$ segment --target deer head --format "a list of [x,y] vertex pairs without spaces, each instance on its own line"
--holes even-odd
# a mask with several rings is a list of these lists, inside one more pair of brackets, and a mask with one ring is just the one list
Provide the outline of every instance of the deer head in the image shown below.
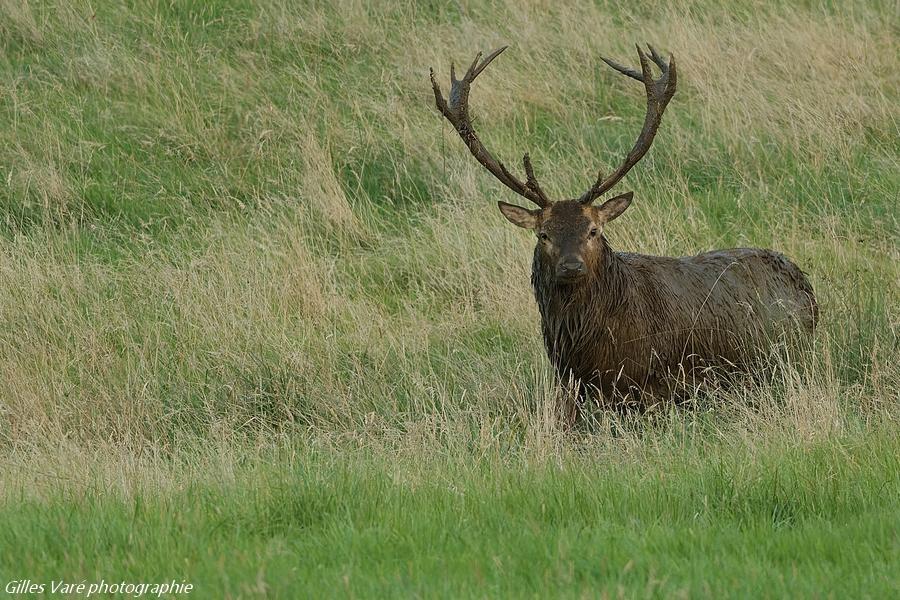
[[[667,64],[652,46],[648,46],[649,56],[638,46],[641,72],[602,57],[603,61],[617,71],[644,84],[647,97],[646,117],[638,139],[619,167],[605,178],[600,171],[594,184],[578,198],[555,201],[551,201],[538,183],[528,154],[522,158],[526,178],[524,182],[515,176],[488,152],[476,134],[469,115],[468,98],[472,82],[506,47],[499,48],[482,60],[482,53],[478,54],[462,79],[458,80],[451,63],[451,91],[447,102],[431,70],[431,80],[437,108],[454,127],[473,155],[482,165],[508,188],[537,205],[538,209],[529,209],[500,201],[498,205],[502,214],[514,225],[533,230],[538,237],[536,257],[551,269],[558,283],[574,283],[598,271],[606,248],[602,234],[605,224],[619,216],[631,203],[632,193],[628,192],[609,199],[595,207],[593,202],[617,184],[625,175],[649,150],[660,124],[662,115],[676,88],[676,70],[673,56]],[[654,80],[651,68],[651,60],[661,71],[661,76]]]

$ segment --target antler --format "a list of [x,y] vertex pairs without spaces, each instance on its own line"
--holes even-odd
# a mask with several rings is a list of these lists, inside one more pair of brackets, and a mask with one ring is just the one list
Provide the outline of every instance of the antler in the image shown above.
[[674,56],[671,56],[667,65],[653,47],[648,44],[652,61],[663,71],[659,79],[653,80],[649,59],[639,46],[636,46],[641,66],[641,73],[601,56],[604,62],[620,73],[644,83],[647,96],[647,110],[642,130],[634,146],[620,166],[610,175],[604,179],[601,171],[594,185],[579,198],[580,203],[589,203],[613,187],[645,155],[652,143],[661,121],[662,114],[676,91],[676,70]]
[[505,165],[494,158],[483,145],[477,136],[472,125],[468,110],[468,98],[471,84],[475,79],[507,46],[494,50],[481,62],[482,52],[478,53],[471,65],[461,80],[456,79],[454,66],[451,62],[451,88],[449,96],[449,103],[444,99],[440,87],[436,81],[433,69],[429,70],[437,108],[454,127],[473,155],[486,169],[511,190],[533,202],[543,208],[551,203],[536,180],[528,153],[523,156],[523,163],[527,178],[524,183],[509,172]]

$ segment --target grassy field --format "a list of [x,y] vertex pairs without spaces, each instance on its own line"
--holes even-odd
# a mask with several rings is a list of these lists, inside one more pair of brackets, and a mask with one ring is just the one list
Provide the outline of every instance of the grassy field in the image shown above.
[[[897,2],[674,0],[670,2],[423,2],[415,4],[354,2],[28,2],[0,0],[0,585],[15,580],[191,582],[196,597],[595,597],[890,597],[900,595],[900,218],[900,34]],[[450,60],[466,64],[476,51],[511,45],[478,81],[471,102],[485,144],[512,166],[529,150],[544,188],[554,197],[576,196],[629,149],[644,117],[642,89],[601,64],[601,54],[634,64],[633,42],[648,40],[678,57],[679,86],[652,151],[618,188],[635,190],[635,204],[606,234],[616,249],[677,256],[733,245],[769,247],[785,252],[810,274],[823,316],[812,351],[778,366],[771,380],[642,417],[605,415],[575,432],[564,431],[554,416],[555,393],[528,281],[533,236],[509,225],[496,210],[496,200],[517,201],[476,163],[433,106],[427,68],[433,66],[447,89]]]

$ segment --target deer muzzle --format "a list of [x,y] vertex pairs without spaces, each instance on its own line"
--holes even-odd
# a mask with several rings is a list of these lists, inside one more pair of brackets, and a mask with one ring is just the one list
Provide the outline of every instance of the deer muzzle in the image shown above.
[[586,268],[583,260],[575,256],[564,256],[558,261],[556,269],[556,278],[561,281],[568,282],[574,281],[584,276],[586,272]]

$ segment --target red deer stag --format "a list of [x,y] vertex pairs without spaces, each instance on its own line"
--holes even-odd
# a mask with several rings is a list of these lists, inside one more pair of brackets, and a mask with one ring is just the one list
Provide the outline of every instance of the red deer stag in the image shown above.
[[[608,405],[646,407],[660,400],[678,396],[706,380],[711,373],[749,371],[762,357],[776,335],[794,329],[811,334],[817,321],[817,306],[811,285],[801,270],[784,256],[771,250],[744,248],[713,251],[694,256],[675,258],[612,251],[603,233],[605,226],[631,205],[632,191],[613,197],[596,207],[591,204],[618,183],[651,147],[665,109],[677,89],[674,57],[666,63],[652,46],[648,56],[639,46],[640,72],[602,57],[607,66],[644,84],[647,98],[646,116],[638,139],[619,167],[604,179],[601,171],[595,183],[578,198],[551,201],[536,180],[528,154],[523,157],[525,182],[516,177],[483,146],[473,127],[467,106],[471,83],[506,47],[482,59],[480,52],[461,80],[457,80],[452,65],[449,101],[444,98],[432,69],[431,78],[437,108],[456,130],[476,159],[508,188],[539,206],[535,211],[498,201],[500,211],[512,224],[534,231],[537,237],[531,280],[539,310],[545,349],[561,381],[577,382],[579,390],[596,389]],[[578,402],[564,407],[570,422],[579,416]],[[658,79],[652,78],[651,61],[662,71]]]

